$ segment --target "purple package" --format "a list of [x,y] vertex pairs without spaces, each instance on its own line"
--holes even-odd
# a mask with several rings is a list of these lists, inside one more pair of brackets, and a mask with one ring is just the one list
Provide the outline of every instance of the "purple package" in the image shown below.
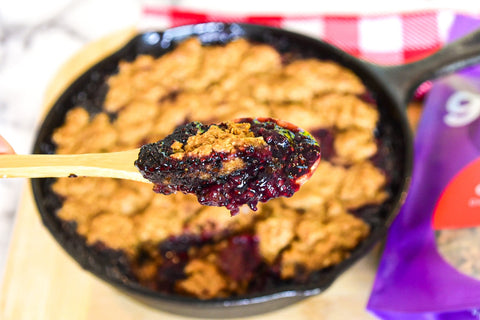
[[[415,139],[414,169],[410,189],[404,205],[390,228],[367,309],[381,318],[390,320],[405,319],[445,320],[480,319],[480,65],[435,81],[426,101]],[[480,27],[480,21],[472,18],[457,16],[452,27],[449,40],[453,40]],[[439,230],[433,230],[434,222],[439,224]]]

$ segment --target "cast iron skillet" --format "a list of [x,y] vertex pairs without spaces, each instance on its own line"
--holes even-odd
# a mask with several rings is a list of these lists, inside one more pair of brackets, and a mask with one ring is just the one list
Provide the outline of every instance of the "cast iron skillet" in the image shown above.
[[263,292],[237,297],[204,301],[192,298],[155,292],[140,286],[124,275],[126,263],[121,255],[113,266],[106,263],[116,256],[115,252],[99,254],[86,246],[84,240],[76,234],[74,228],[56,217],[55,210],[61,206],[61,200],[51,190],[52,179],[32,179],[32,185],[34,194],[43,222],[63,248],[84,268],[124,292],[143,302],[155,307],[182,315],[213,318],[246,316],[274,310],[325,290],[336,278],[356,261],[369,252],[373,245],[382,238],[405,197],[411,174],[412,164],[412,136],[406,116],[405,107],[416,87],[425,80],[440,76],[480,61],[480,32],[473,34],[421,61],[401,66],[382,67],[361,61],[330,45],[316,39],[283,30],[256,25],[219,23],[215,22],[174,28],[161,32],[147,32],[136,36],[120,50],[98,63],[81,76],[69,87],[52,107],[38,133],[33,153],[53,153],[55,148],[51,140],[52,131],[63,124],[66,111],[81,104],[91,113],[99,112],[107,88],[105,82],[106,77],[116,72],[119,60],[133,60],[139,53],[159,56],[172,49],[179,42],[191,36],[197,36],[205,44],[225,43],[233,39],[241,37],[256,42],[270,44],[282,53],[302,57],[312,57],[335,61],[356,73],[364,82],[377,104],[381,115],[377,134],[388,154],[384,167],[390,180],[388,188],[392,195],[382,206],[360,212],[362,218],[370,224],[372,229],[371,235],[353,252],[350,258],[336,266],[316,273],[307,284],[281,283]]

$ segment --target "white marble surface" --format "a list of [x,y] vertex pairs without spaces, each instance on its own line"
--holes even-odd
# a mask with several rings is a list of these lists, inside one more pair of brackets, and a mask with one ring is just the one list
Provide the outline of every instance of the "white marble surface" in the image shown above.
[[[43,100],[43,95],[50,80],[61,65],[73,54],[85,44],[117,30],[134,25],[141,25],[141,5],[146,2],[156,2],[149,0],[20,0],[2,0],[0,7],[0,134],[10,141],[17,153],[30,153]],[[269,1],[247,0],[233,2],[216,0],[199,0],[179,1],[157,0],[156,3],[171,3],[191,8],[214,10],[218,12],[240,12],[275,13],[284,12],[307,13],[354,13],[389,12],[403,10],[419,10],[436,8],[449,9],[473,13],[480,13],[480,2],[468,0],[445,1],[425,0],[384,1],[380,0],[369,0],[357,1],[353,0],[321,1],[300,0],[292,1]],[[2,276],[7,254],[7,250],[22,186],[26,182],[20,179],[13,180],[0,180],[0,276]]]

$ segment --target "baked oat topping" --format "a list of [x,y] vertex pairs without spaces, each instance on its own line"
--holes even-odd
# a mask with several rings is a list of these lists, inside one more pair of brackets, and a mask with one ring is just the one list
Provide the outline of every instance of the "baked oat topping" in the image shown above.
[[226,290],[228,284],[225,278],[221,274],[216,264],[205,260],[193,260],[184,268],[187,278],[177,282],[177,289],[186,293],[200,298],[201,299],[207,299],[222,296],[222,291]]
[[[314,175],[290,198],[280,198],[259,204],[257,212],[252,213],[244,207],[232,218],[227,208],[201,206],[193,195],[180,193],[165,196],[151,192],[151,186],[144,183],[95,178],[58,179],[52,187],[63,201],[57,214],[62,220],[74,222],[80,235],[84,236],[88,245],[97,250],[107,247],[124,252],[139,283],[153,290],[193,296],[202,299],[222,297],[261,290],[274,283],[307,281],[308,274],[343,261],[368,235],[370,227],[353,213],[364,207],[379,205],[389,196],[386,190],[387,178],[383,170],[372,162],[372,157],[379,157],[378,140],[375,135],[379,112],[372,102],[364,100],[366,90],[362,83],[352,72],[333,62],[313,59],[298,59],[285,64],[280,53],[270,46],[253,44],[240,38],[223,46],[204,46],[196,39],[189,39],[179,44],[176,49],[158,58],[143,55],[130,62],[121,61],[118,73],[108,79],[109,89],[103,106],[104,112],[91,116],[81,105],[67,113],[65,122],[53,135],[57,153],[106,152],[128,150],[163,139],[177,127],[193,121],[215,123],[243,117],[269,117],[287,120],[312,133],[322,146],[322,159]],[[170,145],[175,152],[185,152],[184,143],[172,141]],[[108,115],[115,113],[113,121]]]
[[243,123],[225,122],[226,127],[222,128],[217,125],[211,125],[206,132],[199,131],[196,135],[190,136],[184,144],[175,140],[171,147],[174,152],[171,156],[177,159],[181,159],[185,156],[194,157],[202,157],[210,155],[213,152],[229,154],[233,153],[240,148],[252,147],[255,148],[266,147],[266,143],[262,136],[256,137],[252,131],[250,131],[251,123]]

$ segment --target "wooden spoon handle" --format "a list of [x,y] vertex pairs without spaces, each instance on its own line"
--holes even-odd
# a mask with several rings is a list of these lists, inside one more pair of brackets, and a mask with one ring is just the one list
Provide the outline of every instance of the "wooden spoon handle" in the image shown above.
[[0,155],[0,178],[30,178],[53,177],[85,176],[98,177],[105,177],[126,179],[150,183],[148,180],[144,179],[138,170],[134,165],[134,161],[138,158],[139,149],[109,153],[99,153],[67,155],[48,155],[44,154],[36,155]]

